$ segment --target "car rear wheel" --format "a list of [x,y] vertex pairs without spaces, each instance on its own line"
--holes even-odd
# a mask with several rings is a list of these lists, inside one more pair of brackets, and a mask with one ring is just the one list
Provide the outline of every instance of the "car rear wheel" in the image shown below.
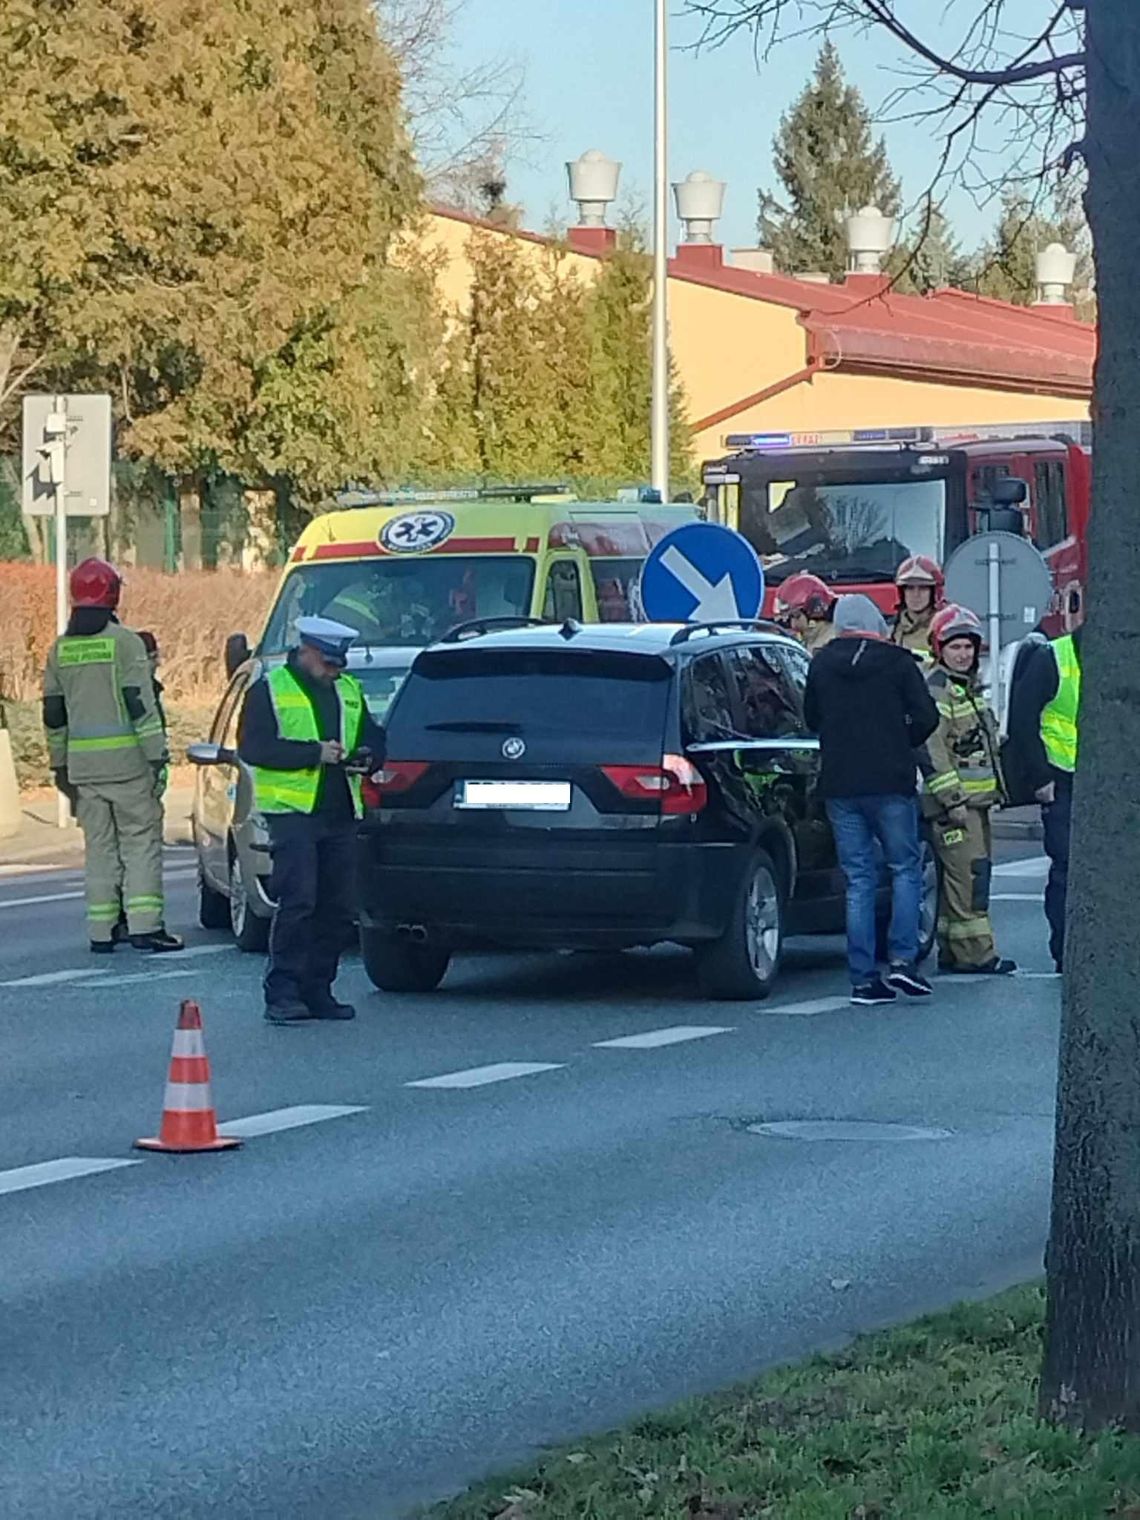
[[235,854],[231,859],[230,868],[229,918],[235,941],[242,951],[255,953],[264,951],[268,944],[270,920],[257,915],[251,906],[239,858]]
[[226,896],[209,885],[199,862],[198,874],[199,909],[198,914],[200,926],[209,930],[228,929],[230,925],[230,909]]
[[378,989],[387,992],[428,992],[436,989],[444,978],[450,963],[450,952],[434,945],[419,943],[393,935],[387,931],[361,926],[360,937],[363,963],[369,978]]
[[707,996],[725,1001],[767,998],[778,977],[783,948],[785,911],[784,893],[775,864],[766,852],[756,851],[752,856],[740,888],[726,932],[718,941],[696,948],[699,985]]

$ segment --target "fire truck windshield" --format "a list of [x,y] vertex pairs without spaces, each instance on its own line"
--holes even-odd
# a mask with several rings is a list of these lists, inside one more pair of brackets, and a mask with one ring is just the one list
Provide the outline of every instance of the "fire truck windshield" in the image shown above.
[[815,479],[768,481],[744,492],[740,526],[761,555],[769,581],[777,583],[797,571],[809,571],[832,581],[890,581],[902,560],[913,554],[925,554],[942,561],[947,482],[935,478],[839,481]]

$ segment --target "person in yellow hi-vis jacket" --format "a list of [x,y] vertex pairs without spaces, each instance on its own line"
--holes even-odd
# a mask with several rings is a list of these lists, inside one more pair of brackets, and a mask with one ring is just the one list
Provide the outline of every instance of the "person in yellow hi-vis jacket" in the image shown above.
[[70,577],[72,613],[67,630],[53,645],[47,661],[43,687],[43,719],[55,784],[71,801],[84,836],[87,918],[91,950],[105,953],[114,950],[124,914],[131,946],[152,953],[181,950],[183,941],[165,930],[162,880],[163,794],[168,761],[167,742],[156,700],[148,651],[139,635],[123,627],[115,617],[123,582],[114,567],[101,559],[86,559]]
[[1016,971],[1015,962],[997,956],[989,909],[992,867],[990,813],[1001,797],[998,725],[979,688],[978,667],[983,637],[979,620],[971,610],[952,604],[937,611],[930,624],[930,648],[934,664],[926,681],[939,713],[939,728],[927,740],[919,760],[924,778],[923,810],[932,825],[933,844],[941,866],[938,923],[939,967],[944,972],[1001,975]]

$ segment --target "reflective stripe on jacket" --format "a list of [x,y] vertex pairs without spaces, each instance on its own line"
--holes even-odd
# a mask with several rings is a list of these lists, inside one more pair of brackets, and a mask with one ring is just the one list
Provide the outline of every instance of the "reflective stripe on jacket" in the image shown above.
[[[263,813],[314,813],[319,799],[322,767],[318,765],[298,770],[279,770],[256,766],[252,769],[257,809]],[[274,668],[265,678],[281,738],[301,742],[320,742],[321,737],[312,701],[287,665]],[[363,689],[355,677],[343,673],[335,684],[340,716],[340,741],[349,755],[358,748],[364,719]],[[356,818],[363,816],[360,776],[348,776],[349,788]]]
[[147,649],[137,634],[112,621],[97,636],[65,635],[56,640],[48,656],[43,685],[45,730],[52,769],[65,769],[72,784],[124,781],[143,777],[167,759],[167,743],[157,703]]
[[1055,769],[1071,774],[1075,771],[1078,752],[1078,728],[1081,679],[1080,659],[1071,635],[1066,635],[1051,643],[1058,670],[1058,689],[1056,695],[1041,712],[1041,736],[1049,762]]
[[996,721],[972,678],[961,679],[951,675],[943,666],[936,666],[926,681],[939,713],[939,727],[926,743],[921,764],[924,780],[924,811],[933,818],[962,805],[980,809],[992,807],[1000,800],[1001,786],[998,765],[998,731]]

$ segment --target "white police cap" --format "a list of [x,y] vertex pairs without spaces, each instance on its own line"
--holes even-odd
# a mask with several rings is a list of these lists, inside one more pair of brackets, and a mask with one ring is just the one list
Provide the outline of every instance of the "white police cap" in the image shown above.
[[360,637],[358,630],[333,619],[319,616],[303,616],[296,621],[297,634],[301,642],[314,648],[330,661],[342,665],[346,664],[348,648]]

